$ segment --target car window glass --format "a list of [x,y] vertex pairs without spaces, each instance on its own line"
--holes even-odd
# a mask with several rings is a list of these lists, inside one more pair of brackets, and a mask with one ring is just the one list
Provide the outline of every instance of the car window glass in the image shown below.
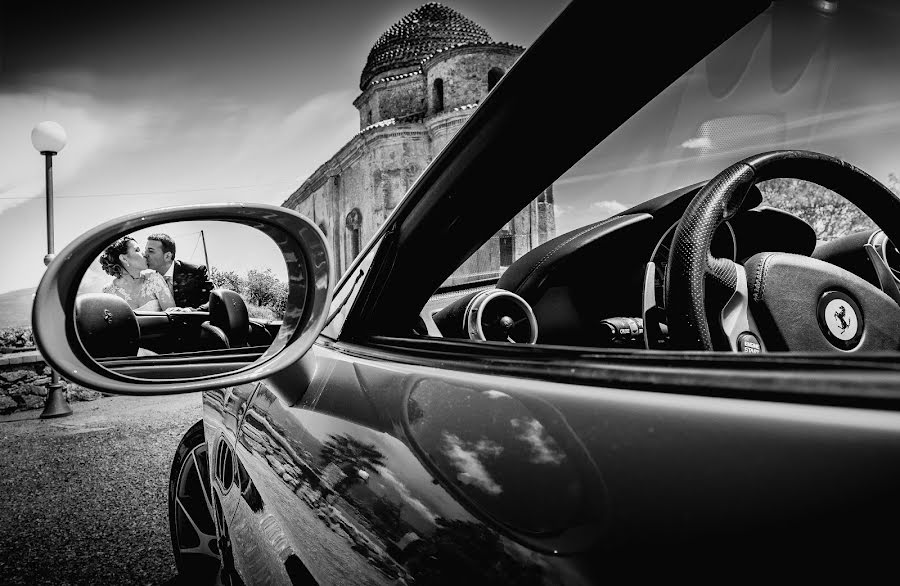
[[[776,3],[665,89],[514,215],[436,290],[420,315],[429,322],[416,333],[472,339],[472,328],[465,318],[506,275],[528,263],[526,274],[551,262],[565,243],[622,220],[633,207],[638,210],[628,236],[593,239],[554,268],[555,283],[545,284],[540,297],[545,306],[539,342],[570,345],[645,347],[642,298],[648,261],[656,261],[655,277],[648,288],[661,301],[671,237],[684,207],[661,214],[662,228],[651,228],[638,214],[663,206],[650,201],[708,180],[737,161],[766,151],[803,149],[831,155],[857,166],[900,196],[896,148],[900,141],[900,79],[893,66],[900,58],[900,38],[895,33],[900,16],[890,2],[874,2],[833,12],[822,4]],[[743,232],[729,223],[714,237],[712,254],[738,262],[754,253],[768,250],[816,257],[822,245],[857,233],[877,231],[875,223],[847,200],[815,183],[776,177],[758,185],[763,198],[755,206],[776,208],[794,216],[768,214],[779,222],[743,222]],[[826,260],[878,286],[862,247],[865,237],[858,245],[859,259],[846,261],[826,248]],[[512,324],[525,323],[515,300],[508,299],[496,317]],[[599,321],[608,318],[619,339],[612,345],[596,337]],[[504,342],[506,329],[474,338]],[[527,254],[552,239],[552,246],[523,261]],[[572,324],[593,324],[573,334]],[[527,291],[531,287],[520,274],[517,282]]]
[[371,246],[360,261],[341,282],[340,286],[334,295],[325,328],[322,332],[323,336],[333,339],[337,339],[342,329],[347,316],[359,291],[363,281],[366,276],[377,251],[383,239],[379,240]]

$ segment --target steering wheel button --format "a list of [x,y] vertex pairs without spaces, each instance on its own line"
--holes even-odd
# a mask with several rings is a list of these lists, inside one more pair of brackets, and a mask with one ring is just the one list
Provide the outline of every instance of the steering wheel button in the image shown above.
[[737,344],[738,351],[744,353],[761,353],[761,345],[757,337],[751,333],[743,333],[738,337]]

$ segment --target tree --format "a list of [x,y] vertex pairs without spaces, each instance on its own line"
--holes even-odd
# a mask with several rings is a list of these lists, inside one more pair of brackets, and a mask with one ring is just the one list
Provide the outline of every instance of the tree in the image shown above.
[[[247,284],[245,293],[250,302],[260,306],[265,306],[274,307],[279,304],[281,298],[286,292],[286,288],[274,275],[271,269],[261,271],[254,269],[250,269],[247,274]],[[283,301],[281,304],[283,310]]]
[[363,443],[347,434],[337,435],[331,434],[318,455],[324,468],[333,463],[347,476],[334,487],[336,492],[340,492],[344,489],[349,487],[350,483],[359,479],[359,472],[364,470],[373,472],[377,472],[377,468],[385,466],[384,456],[375,445]]
[[209,280],[218,288],[224,288],[241,294],[246,288],[246,280],[242,278],[235,272],[230,270],[224,271],[212,266],[209,271]]
[[519,585],[537,585],[545,583],[543,569],[521,553],[514,556],[505,548],[500,535],[484,524],[453,519],[437,518],[437,530],[429,537],[416,542],[406,566],[417,582],[437,586],[446,586],[475,583],[479,584],[512,583]]
[[212,266],[209,271],[209,278],[215,287],[220,287],[239,293],[246,303],[250,316],[266,319],[279,319],[283,316],[288,293],[288,286],[275,277],[271,269],[263,271],[252,269],[248,271],[246,279],[242,277],[233,270],[223,270]]
[[[852,203],[832,191],[814,183],[791,178],[778,178],[762,182],[758,186],[763,196],[763,203],[796,215],[812,226],[819,240],[831,240],[851,233],[875,228],[875,223]],[[889,186],[896,190],[896,186],[900,186],[896,176],[889,175]],[[892,177],[895,185],[890,185]]]

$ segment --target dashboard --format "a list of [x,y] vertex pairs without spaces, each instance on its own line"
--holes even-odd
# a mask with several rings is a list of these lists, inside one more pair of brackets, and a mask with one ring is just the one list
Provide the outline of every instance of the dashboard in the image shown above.
[[[668,264],[672,241],[677,227],[677,223],[671,225],[657,244],[651,256],[654,284],[654,296],[658,306],[664,309],[664,291],[665,277]],[[714,233],[710,249],[712,255],[717,258],[723,258],[733,261],[737,261],[737,243],[735,233],[730,222],[726,221]]]
[[[697,185],[658,197],[603,221],[554,238],[517,259],[494,284],[480,287],[422,315],[428,335],[457,338],[594,347],[666,348],[665,278],[673,236],[682,214],[701,186]],[[739,263],[760,252],[784,252],[815,258],[837,265],[878,286],[879,278],[865,248],[868,243],[892,271],[892,278],[900,281],[900,253],[881,232],[873,230],[818,244],[814,229],[801,219],[784,211],[762,205],[762,197],[754,186],[738,213],[717,228],[711,247],[712,255]],[[472,313],[480,308],[488,322],[478,335],[472,333],[480,318]],[[501,291],[489,295],[484,291]],[[479,297],[488,303],[480,305]]]

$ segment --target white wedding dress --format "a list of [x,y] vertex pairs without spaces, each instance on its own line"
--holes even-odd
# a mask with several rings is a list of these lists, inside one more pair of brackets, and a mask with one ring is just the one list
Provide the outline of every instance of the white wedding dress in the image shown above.
[[104,288],[102,292],[116,295],[124,299],[136,311],[161,311],[166,307],[174,306],[174,300],[171,292],[163,276],[152,270],[148,270],[141,273],[139,286],[136,293],[128,291],[118,283],[122,283],[123,279],[118,278]]

